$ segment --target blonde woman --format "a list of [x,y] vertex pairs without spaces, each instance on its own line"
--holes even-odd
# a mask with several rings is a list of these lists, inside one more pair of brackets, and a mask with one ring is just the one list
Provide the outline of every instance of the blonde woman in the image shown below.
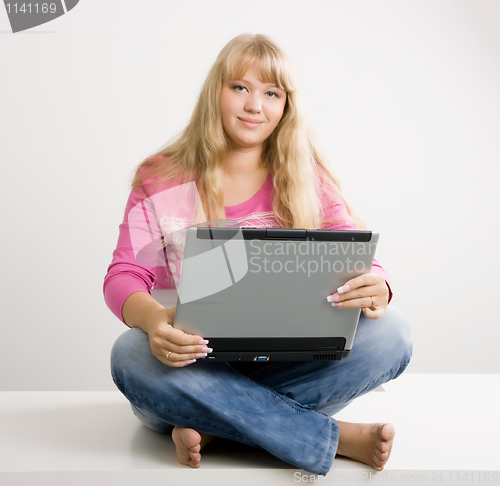
[[[104,283],[105,300],[115,315],[131,328],[117,339],[111,355],[112,376],[117,386],[130,402],[135,415],[149,428],[172,435],[180,463],[195,468],[200,467],[201,449],[214,438],[221,437],[264,449],[284,461],[309,472],[326,475],[337,453],[382,470],[390,455],[395,432],[391,423],[357,424],[336,421],[334,415],[355,398],[400,375],[406,369],[412,354],[411,330],[406,316],[389,304],[392,294],[389,278],[376,259],[370,273],[349,281],[328,298],[337,308],[362,308],[361,316],[350,357],[340,361],[247,363],[207,362],[204,358],[213,351],[203,336],[187,334],[173,327],[175,308],[163,308],[150,296],[150,288],[177,288],[182,258],[182,238],[167,237],[198,221],[231,219],[243,227],[319,228],[345,230],[359,229],[363,227],[342,195],[339,184],[319,150],[301,107],[297,86],[289,60],[279,47],[265,35],[238,35],[223,48],[206,79],[189,124],[176,140],[143,162],[137,170],[115,252]],[[142,251],[139,234],[160,235],[148,251]],[[175,190],[177,203],[189,201],[188,210],[163,199]]]

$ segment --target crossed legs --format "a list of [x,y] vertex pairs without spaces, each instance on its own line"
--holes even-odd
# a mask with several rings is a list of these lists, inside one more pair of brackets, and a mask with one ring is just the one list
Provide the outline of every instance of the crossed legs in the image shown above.
[[376,469],[382,468],[390,454],[395,429],[389,424],[347,424],[335,421],[331,416],[359,396],[400,375],[409,363],[412,351],[411,331],[407,318],[396,307],[390,306],[385,315],[376,321],[361,317],[350,356],[344,360],[328,362],[275,362],[243,374],[227,363],[217,363],[200,360],[183,368],[171,368],[164,365],[151,354],[147,335],[139,329],[131,329],[120,336],[112,349],[112,372],[115,383],[129,400],[135,413],[142,422],[155,430],[172,434],[180,462],[198,468],[201,448],[214,437],[223,437],[267,450],[277,457],[295,466],[317,474],[327,474],[337,453],[369,464]]

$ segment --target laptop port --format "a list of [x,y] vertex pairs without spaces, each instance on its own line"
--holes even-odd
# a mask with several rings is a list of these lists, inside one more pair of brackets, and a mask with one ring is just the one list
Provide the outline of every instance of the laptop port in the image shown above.
[[270,359],[268,356],[255,356],[254,359],[254,361],[266,361]]

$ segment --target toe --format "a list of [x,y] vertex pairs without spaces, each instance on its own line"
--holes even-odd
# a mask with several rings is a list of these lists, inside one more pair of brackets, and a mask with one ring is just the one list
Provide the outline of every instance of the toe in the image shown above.
[[382,453],[388,453],[390,448],[389,444],[386,442],[382,442],[378,444],[378,447],[377,447],[381,454]]
[[194,465],[199,465],[201,461],[201,457],[199,453],[195,454],[190,454],[191,463],[194,467]]
[[189,452],[192,454],[196,454],[200,452],[201,448],[200,444],[198,444],[194,446],[189,448]]
[[385,465],[385,461],[382,460],[375,455],[373,458],[373,463],[375,467],[375,468],[384,466]]
[[183,428],[180,433],[180,437],[185,445],[190,448],[194,447],[199,446],[199,445],[201,441],[201,437],[199,433],[195,430],[193,429]]
[[191,461],[194,465],[195,464],[201,461],[201,455],[198,451],[197,453],[193,453],[189,454],[190,459],[191,457]]
[[383,441],[389,441],[393,440],[395,435],[395,431],[394,426],[390,423],[386,423],[381,426],[380,431],[380,435]]

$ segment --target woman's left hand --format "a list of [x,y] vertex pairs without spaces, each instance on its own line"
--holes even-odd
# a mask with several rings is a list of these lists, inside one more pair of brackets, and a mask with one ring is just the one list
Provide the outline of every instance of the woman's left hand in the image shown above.
[[369,273],[357,277],[346,282],[343,286],[338,288],[337,291],[326,299],[338,308],[361,308],[368,319],[379,319],[386,311],[389,299],[389,290],[383,275],[373,273]]

